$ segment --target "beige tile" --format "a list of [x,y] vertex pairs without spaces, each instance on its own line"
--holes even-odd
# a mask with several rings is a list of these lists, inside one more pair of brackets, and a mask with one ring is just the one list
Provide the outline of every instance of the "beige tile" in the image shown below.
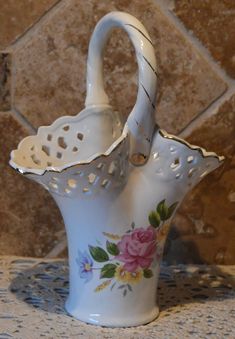
[[12,169],[8,164],[10,151],[15,148],[20,140],[27,135],[27,131],[20,125],[10,113],[5,113],[1,112],[0,115],[0,255],[14,255],[43,256],[48,253],[57,241],[57,233],[63,227],[60,214],[52,199],[45,190],[35,183],[25,178]]
[[197,128],[188,139],[191,143],[203,146],[209,150],[213,150],[226,156],[226,160],[223,166],[212,173],[205,179],[189,194],[181,208],[180,213],[187,221],[185,226],[181,219],[176,218],[169,239],[166,259],[168,263],[179,262],[198,262],[224,264],[232,264],[235,260],[235,157],[235,94],[231,99],[222,105],[217,114],[207,120],[202,126]]
[[11,95],[10,91],[11,89],[11,55],[6,53],[0,53],[0,111],[6,111],[10,110],[11,106]]
[[234,42],[235,30],[235,1],[229,0],[190,0],[192,1],[184,0],[175,0],[175,6],[174,13],[180,18],[187,28],[193,32],[209,50],[214,58],[216,59],[231,77],[235,78],[235,46]]
[[[83,108],[85,96],[85,78],[88,41],[96,22],[105,14],[113,10],[122,10],[132,14],[141,20],[148,30],[152,38],[155,47],[159,68],[159,95],[156,119],[159,124],[170,132],[178,132],[213,101],[223,93],[226,88],[225,84],[214,72],[207,63],[172,24],[159,9],[154,1],[149,0],[145,1],[137,0],[130,1],[119,0],[115,1],[93,0],[86,2],[79,0],[69,0],[45,22],[32,38],[22,45],[15,53],[16,85],[15,100],[15,106],[35,126],[50,124],[55,118],[67,114],[75,114]],[[134,104],[136,96],[136,67],[133,50],[124,32],[115,32],[108,46],[105,56],[105,72],[106,86],[113,105],[126,116],[130,111]]]
[[5,48],[12,43],[27,30],[49,9],[59,0],[6,0],[0,0],[0,50]]

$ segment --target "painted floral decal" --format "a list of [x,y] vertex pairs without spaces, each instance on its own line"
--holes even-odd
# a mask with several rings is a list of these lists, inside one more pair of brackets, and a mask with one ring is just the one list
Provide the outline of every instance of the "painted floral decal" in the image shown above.
[[154,227],[150,226],[146,229],[142,227],[132,231],[128,234],[126,234],[122,237],[120,242],[118,242],[117,247],[119,253],[115,258],[124,263],[123,269],[129,272],[134,272],[138,269],[143,269],[147,268],[151,265],[153,261],[156,248],[156,231]]
[[133,222],[131,228],[122,236],[105,232],[102,234],[107,238],[105,248],[98,246],[89,245],[89,251],[78,251],[77,263],[79,268],[79,276],[86,284],[92,279],[94,270],[99,270],[99,279],[105,279],[102,283],[95,288],[95,292],[101,291],[110,285],[111,290],[115,287],[122,290],[124,297],[128,291],[132,291],[132,285],[138,283],[144,278],[148,279],[153,277],[153,273],[152,266],[155,260],[160,261],[163,251],[165,240],[169,230],[170,225],[169,220],[173,214],[177,206],[177,202],[168,207],[164,199],[157,205],[156,210],[150,212],[148,219],[150,225],[146,228],[142,227],[136,228]]
[[93,266],[93,262],[91,258],[87,252],[85,250],[83,253],[79,251],[78,250],[78,254],[77,263],[79,267],[79,272],[80,278],[85,279],[85,282],[89,282],[92,278],[93,276],[93,272],[92,270]]

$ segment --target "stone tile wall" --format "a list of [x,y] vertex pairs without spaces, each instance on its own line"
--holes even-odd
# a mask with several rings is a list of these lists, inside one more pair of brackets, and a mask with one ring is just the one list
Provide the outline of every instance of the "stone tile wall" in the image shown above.
[[[62,256],[66,254],[64,229],[60,214],[51,197],[40,187],[14,172],[7,164],[10,150],[14,148],[22,137],[34,133],[37,127],[50,123],[59,116],[76,114],[83,108],[85,96],[86,59],[89,38],[96,22],[105,14],[114,10],[122,10],[134,15],[143,22],[152,38],[157,56],[159,77],[159,88],[156,115],[156,122],[166,130],[184,137],[191,142],[226,155],[226,161],[223,167],[216,171],[189,194],[174,220],[167,242],[165,257],[166,263],[208,263],[231,264],[235,262],[235,80],[234,24],[235,4],[229,0],[186,1],[182,0],[129,0],[92,0],[8,1],[0,0],[0,188],[0,254],[38,256]],[[114,107],[127,116],[136,99],[136,81],[137,69],[133,49],[124,33],[116,30],[108,44],[105,56],[105,73],[106,87]]]

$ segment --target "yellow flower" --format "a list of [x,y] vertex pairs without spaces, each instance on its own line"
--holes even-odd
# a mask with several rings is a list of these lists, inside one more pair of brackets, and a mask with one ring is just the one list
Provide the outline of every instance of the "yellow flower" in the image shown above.
[[116,270],[115,275],[116,280],[121,282],[124,283],[138,283],[141,279],[143,275],[142,271],[140,270],[133,272],[129,272],[125,270],[123,266],[118,266]]
[[129,282],[132,283],[138,283],[142,278],[143,274],[142,270],[139,270],[135,272],[128,272],[129,274]]
[[128,282],[128,274],[129,272],[125,270],[123,266],[118,266],[116,269],[115,276],[116,280],[121,281],[119,282],[124,282],[124,283]]

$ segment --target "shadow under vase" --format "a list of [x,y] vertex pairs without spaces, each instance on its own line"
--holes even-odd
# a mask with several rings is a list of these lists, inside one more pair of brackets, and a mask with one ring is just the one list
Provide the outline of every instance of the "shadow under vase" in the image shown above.
[[[163,265],[161,268],[157,295],[160,312],[159,318],[169,316],[173,313],[177,313],[181,312],[181,308],[188,304],[197,303],[203,304],[209,301],[217,300],[218,301],[223,301],[227,299],[235,298],[235,283],[234,274],[228,273],[224,267],[199,265],[185,265],[167,266]],[[19,258],[19,266],[17,270],[17,259],[14,265],[14,270],[9,270],[13,277],[9,289],[16,297],[20,301],[36,309],[39,309],[48,313],[54,313],[69,316],[65,310],[64,306],[69,294],[69,270],[67,261],[62,260],[38,261],[34,265],[34,259],[26,261],[25,267],[29,268],[23,269]]]

